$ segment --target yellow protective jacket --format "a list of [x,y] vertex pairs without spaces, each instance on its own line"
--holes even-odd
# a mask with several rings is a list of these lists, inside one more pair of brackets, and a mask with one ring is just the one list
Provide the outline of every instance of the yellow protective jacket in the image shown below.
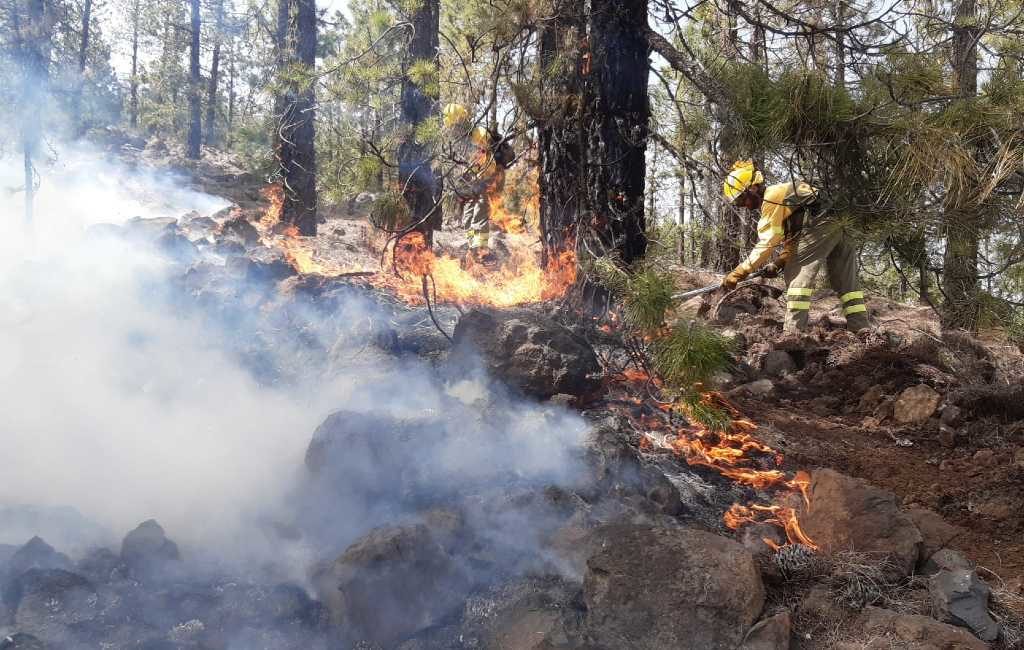
[[[801,207],[814,202],[818,196],[818,190],[802,181],[770,185],[765,190],[764,198],[761,208],[761,216],[758,223],[758,241],[746,260],[739,267],[747,274],[754,272],[765,264],[771,256],[773,249],[784,242],[786,221]],[[787,251],[795,245],[795,241],[785,241]]]
[[471,163],[464,177],[467,186],[463,192],[471,197],[479,196],[496,189],[503,184],[505,170],[495,159],[491,149],[491,137],[487,129],[481,126],[477,126],[470,131],[469,138],[471,142],[479,148],[473,155]]

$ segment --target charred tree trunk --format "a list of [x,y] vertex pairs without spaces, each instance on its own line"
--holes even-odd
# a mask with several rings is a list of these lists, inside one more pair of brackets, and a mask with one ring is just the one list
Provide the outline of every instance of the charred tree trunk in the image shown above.
[[580,182],[583,166],[582,92],[579,44],[583,34],[583,2],[579,0],[557,0],[553,7],[554,13],[540,34],[540,64],[545,113],[540,120],[539,137],[539,209],[544,264],[574,245],[580,217],[583,194]]
[[316,235],[318,199],[316,182],[315,127],[315,60],[317,40],[317,21],[315,0],[296,0],[296,11],[294,37],[294,59],[296,68],[291,81],[281,127],[282,155],[281,162],[284,192],[282,221],[296,226],[301,235]]
[[92,4],[92,0],[85,0],[83,11],[80,46],[79,48],[77,76],[75,80],[75,87],[72,99],[72,120],[76,135],[83,134],[86,128],[82,118],[82,99],[86,64],[90,38],[90,28]]
[[646,166],[645,159],[649,117],[648,82],[647,0],[592,0],[589,23],[592,64],[588,82],[587,121],[587,191],[594,232],[606,252],[615,252],[627,266],[644,256],[647,244],[644,205]]
[[234,45],[232,41],[229,45],[228,56],[228,95],[226,125],[227,143],[229,147],[232,142],[235,106],[235,55]]
[[216,4],[213,37],[214,41],[207,98],[205,143],[210,146],[216,143],[216,118],[217,96],[222,38],[224,7],[224,0],[217,0]]
[[200,0],[191,0],[190,67],[189,90],[189,130],[187,146],[187,157],[191,159],[199,159],[201,154],[201,144],[202,134],[200,89],[201,85],[200,70],[200,37],[201,25]]
[[[974,212],[955,205],[946,211],[944,227],[946,240],[942,283],[945,296],[942,312],[943,327],[964,329],[974,331],[978,326],[980,303],[978,271],[979,251],[979,228]],[[960,0],[957,6],[954,24],[953,47],[953,66],[954,86],[961,101],[969,101],[977,95],[978,66],[976,0]]]
[[437,74],[438,58],[440,3],[436,0],[420,0],[410,20],[413,27],[413,32],[404,66],[401,93],[401,117],[406,129],[406,136],[398,148],[399,180],[414,229],[423,233],[428,243],[432,243],[433,232],[441,228],[442,216],[440,204],[441,192],[441,181],[434,168],[432,155],[428,147],[417,140],[417,132],[421,124],[438,114],[438,103],[435,91],[423,87],[410,76],[410,68],[416,64],[430,63]]
[[130,116],[130,126],[135,129],[138,125],[139,103],[138,88],[139,90],[138,73],[139,29],[140,9],[140,0],[134,0],[132,11],[132,44],[131,67],[130,90],[129,110]]
[[35,187],[35,161],[38,156],[42,134],[42,116],[44,112],[45,96],[45,89],[48,83],[50,48],[51,44],[50,27],[47,23],[45,0],[28,0],[28,22],[25,35],[21,43],[23,62],[23,82],[22,95],[23,101],[21,138],[22,142],[25,189],[25,222],[31,222],[33,218]]

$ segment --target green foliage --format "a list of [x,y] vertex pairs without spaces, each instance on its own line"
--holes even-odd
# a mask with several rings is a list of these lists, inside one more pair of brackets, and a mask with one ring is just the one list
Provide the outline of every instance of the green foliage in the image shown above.
[[370,221],[375,227],[390,231],[395,231],[410,224],[410,215],[407,203],[400,192],[384,192],[379,195],[373,204],[370,215]]
[[715,373],[725,369],[731,364],[731,356],[734,351],[730,340],[711,328],[694,322],[674,326],[667,335],[656,338],[649,344],[650,356],[660,375],[668,386],[677,390],[688,390],[696,384],[708,384]]

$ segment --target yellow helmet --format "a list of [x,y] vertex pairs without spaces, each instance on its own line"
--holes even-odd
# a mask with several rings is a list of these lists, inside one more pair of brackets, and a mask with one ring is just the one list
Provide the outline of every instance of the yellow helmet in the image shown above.
[[456,103],[450,103],[445,106],[443,110],[443,122],[446,128],[450,128],[459,124],[468,122],[470,116],[468,111],[463,105]]
[[753,185],[764,184],[764,179],[762,173],[755,168],[751,160],[735,162],[731,171],[724,182],[723,188],[723,192],[726,198],[731,202],[735,201],[743,192]]

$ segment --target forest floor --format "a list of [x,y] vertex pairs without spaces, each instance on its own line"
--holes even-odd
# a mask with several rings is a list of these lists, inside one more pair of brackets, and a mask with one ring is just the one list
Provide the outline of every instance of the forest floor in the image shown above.
[[[995,332],[975,337],[943,334],[932,308],[897,303],[884,297],[868,295],[873,332],[857,337],[845,332],[835,296],[825,289],[815,297],[811,333],[797,341],[782,334],[784,298],[773,298],[755,289],[734,297],[709,321],[727,335],[736,337],[741,351],[739,367],[722,387],[745,415],[759,425],[759,437],[785,455],[785,470],[832,468],[892,491],[906,507],[918,506],[935,511],[962,530],[952,545],[977,563],[989,581],[1020,589],[1024,574],[1024,353]],[[380,248],[386,238],[372,226],[356,201],[347,206],[323,206],[319,235],[285,244],[307,267],[301,271],[327,275],[349,273],[385,275],[391,272]],[[257,223],[271,208],[262,179],[223,173],[226,162],[216,160],[191,168],[200,189],[234,200],[246,219]],[[941,396],[935,411],[916,423],[900,424],[893,419],[893,404],[904,390],[923,383]],[[450,227],[438,235],[436,247],[458,254],[465,233]],[[681,270],[681,288],[703,286],[718,279],[708,273]],[[683,306],[680,316],[709,318],[697,299]],[[753,381],[769,379],[771,390],[747,390]],[[784,351],[789,359],[779,367],[778,351]]]
[[[759,437],[784,454],[787,470],[829,467],[892,491],[907,506],[931,509],[962,530],[952,544],[980,566],[990,580],[1019,586],[1024,577],[1024,415],[1024,354],[995,331],[973,336],[941,334],[937,316],[930,307],[900,304],[879,296],[868,296],[872,321],[871,335],[856,337],[844,331],[835,295],[822,289],[812,311],[813,330],[803,339],[788,338],[782,333],[783,303],[755,292],[737,299],[740,309],[727,310],[718,325],[725,333],[738,335],[744,355],[732,384],[770,376],[772,391],[762,393],[734,387],[730,394],[744,413],[759,424]],[[907,388],[921,384],[934,388],[941,398],[935,412],[914,423],[898,423],[892,416],[893,401]],[[791,363],[768,355],[779,349],[788,351]],[[696,276],[688,283],[698,287],[709,278]]]

